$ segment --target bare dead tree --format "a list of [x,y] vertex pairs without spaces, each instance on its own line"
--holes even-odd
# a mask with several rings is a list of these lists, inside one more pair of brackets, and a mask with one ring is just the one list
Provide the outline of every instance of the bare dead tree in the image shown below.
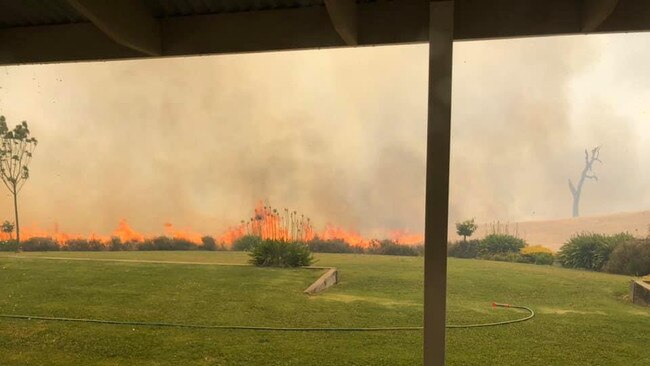
[[599,158],[600,148],[602,147],[598,146],[591,150],[591,155],[587,149],[585,149],[585,165],[583,169],[579,180],[577,185],[574,185],[570,178],[568,181],[570,190],[573,198],[573,208],[572,212],[574,218],[579,216],[579,205],[583,186],[584,182],[588,179],[598,181],[598,178],[593,171],[593,164],[596,162],[603,163]]

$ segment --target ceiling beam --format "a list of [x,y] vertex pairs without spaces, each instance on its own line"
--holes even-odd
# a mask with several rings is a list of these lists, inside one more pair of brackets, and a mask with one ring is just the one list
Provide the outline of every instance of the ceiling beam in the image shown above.
[[348,46],[354,46],[358,45],[357,24],[357,6],[355,0],[325,0],[324,2],[332,24],[339,35]]
[[[334,28],[328,11],[324,5],[304,8],[189,16],[170,17],[159,20],[162,56],[180,56],[256,52],[337,47],[348,46]],[[454,40],[466,40],[583,33],[581,29],[583,0],[455,0]],[[52,62],[103,60],[141,58],[148,55],[113,40],[92,23],[70,24],[0,28],[0,65]],[[423,43],[429,40],[429,1],[421,0],[358,2],[356,15],[359,46],[394,44]],[[599,27],[598,32],[650,31],[650,0],[620,0],[613,12]],[[140,29],[141,25],[131,24],[129,29]],[[113,0],[116,5],[125,0]]]
[[6,65],[32,63],[82,61],[121,59],[142,57],[142,53],[123,46],[113,41],[91,23],[78,23],[74,24],[39,26],[8,28],[0,29],[0,65]]
[[581,30],[584,32],[592,32],[597,31],[602,24],[607,20],[614,11],[620,0],[583,0],[582,5],[582,22]]
[[200,54],[213,54],[234,53],[339,47],[346,46],[332,26],[326,9],[322,5],[300,9],[268,10],[261,11],[174,17],[161,19],[164,56],[174,56]]
[[581,19],[580,8],[581,0],[455,0],[455,25],[454,36],[456,40],[461,39],[466,40],[493,39],[534,36],[544,36],[564,34],[575,34],[580,33],[580,23]]
[[151,14],[141,0],[66,0],[70,5],[90,21],[105,34],[117,43],[150,56],[161,55],[161,39],[159,22]]

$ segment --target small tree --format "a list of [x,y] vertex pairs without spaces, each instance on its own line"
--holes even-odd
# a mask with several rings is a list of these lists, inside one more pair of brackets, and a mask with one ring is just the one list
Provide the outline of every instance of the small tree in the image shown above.
[[0,230],[4,233],[8,235],[10,240],[13,240],[13,236],[14,224],[11,222],[7,220],[5,220],[0,226]]
[[13,196],[14,205],[16,236],[16,242],[20,246],[20,232],[17,197],[22,187],[29,177],[29,166],[37,141],[34,137],[31,137],[27,122],[23,121],[22,123],[15,126],[13,130],[9,130],[4,116],[0,116],[0,177],[5,185]]
[[473,219],[469,220],[466,220],[462,222],[456,223],[457,234],[461,236],[463,236],[463,241],[467,241],[467,237],[471,237],[476,230],[477,230],[478,226]]

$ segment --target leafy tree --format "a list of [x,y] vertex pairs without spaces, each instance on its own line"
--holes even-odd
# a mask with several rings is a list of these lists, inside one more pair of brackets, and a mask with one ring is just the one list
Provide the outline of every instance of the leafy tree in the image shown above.
[[475,224],[474,218],[470,220],[466,220],[462,222],[456,223],[457,234],[461,236],[463,236],[463,241],[467,241],[467,237],[471,237],[476,230],[477,230],[479,225]]
[[29,177],[29,164],[33,155],[33,152],[37,144],[37,140],[31,136],[27,122],[24,121],[17,125],[11,131],[8,127],[4,116],[0,116],[0,177],[13,196],[14,204],[16,236],[16,241],[20,246],[20,232],[17,197],[22,187]]
[[7,220],[6,220],[0,225],[0,229],[3,233],[8,234],[10,240],[13,240],[12,233],[13,235],[14,228],[14,224]]

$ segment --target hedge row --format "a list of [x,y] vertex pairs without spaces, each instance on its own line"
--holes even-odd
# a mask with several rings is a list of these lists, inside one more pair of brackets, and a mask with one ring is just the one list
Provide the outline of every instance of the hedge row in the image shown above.
[[[160,236],[140,242],[124,242],[117,238],[113,238],[108,243],[97,240],[79,239],[70,240],[62,244],[48,237],[35,237],[21,242],[21,250],[26,252],[47,251],[141,251],[178,250],[182,251],[193,250],[207,250],[211,251],[220,250],[249,251],[262,241],[258,236],[244,236],[236,240],[230,248],[216,242],[214,238],[207,236],[203,237],[201,245],[183,239]],[[347,253],[407,256],[417,256],[423,254],[423,246],[417,246],[403,245],[391,240],[372,240],[366,247],[354,246],[340,239],[326,240],[316,238],[305,243],[311,252],[320,253]],[[16,251],[17,249],[15,241],[0,242],[0,251]]]
[[624,233],[613,235],[605,235],[589,233],[583,233],[574,236],[562,246],[558,254],[558,259],[564,267],[576,268],[620,274],[638,276],[644,276],[650,274],[650,238],[638,239],[628,234]]
[[[403,245],[391,240],[372,240],[364,247],[352,245],[341,239],[330,239],[326,240],[317,237],[305,243],[312,253],[343,253],[368,254],[406,256],[416,256],[423,255],[423,246],[419,246]],[[262,241],[259,237],[247,235],[235,240],[232,246],[232,250],[241,251],[249,251]]]
[[463,258],[472,258],[499,261],[537,264],[542,265],[550,265],[554,263],[554,257],[550,250],[539,246],[533,247],[529,247],[523,239],[507,234],[491,234],[480,240],[461,241],[449,244],[448,249],[448,255],[452,257]]
[[[113,238],[108,243],[97,240],[89,239],[76,239],[70,240],[62,244],[48,237],[34,237],[21,242],[20,249],[26,252],[59,251],[147,251],[170,250],[207,250],[211,251],[220,250],[226,250],[225,246],[217,244],[213,237],[206,236],[202,238],[202,244],[197,244],[183,239],[161,236],[138,242],[130,241],[125,243],[118,238]],[[5,241],[0,243],[0,251],[17,251],[17,245],[15,241]]]
[[546,248],[539,246],[527,246],[523,240],[508,234],[491,234],[480,240],[459,241],[448,246],[448,255],[452,257],[465,258],[474,258],[490,260],[551,265],[556,261],[564,267],[574,268],[636,276],[644,276],[650,274],[650,238],[639,239],[625,233],[610,235],[587,233],[582,233],[574,236],[564,244],[555,256]]

